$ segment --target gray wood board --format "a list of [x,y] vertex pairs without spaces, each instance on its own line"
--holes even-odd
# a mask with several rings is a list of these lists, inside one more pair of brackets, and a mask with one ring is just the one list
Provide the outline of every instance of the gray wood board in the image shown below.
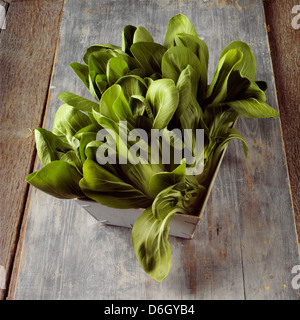
[[[59,200],[32,189],[28,210],[28,223],[14,299],[299,299],[299,293],[291,287],[291,270],[294,265],[300,264],[293,211],[279,119],[250,119],[240,118],[237,127],[245,137],[249,145],[250,158],[246,160],[239,142],[230,142],[202,219],[192,241],[171,237],[172,254],[172,265],[169,276],[160,284],[147,276],[137,262],[131,244],[131,229],[103,226],[71,200]],[[166,0],[154,1],[73,0],[66,2],[62,21],[57,62],[51,86],[51,97],[46,120],[46,128],[51,129],[56,110],[61,104],[57,97],[60,92],[68,91],[88,97],[86,90],[67,65],[72,62],[80,62],[86,47],[96,43],[111,43],[120,45],[122,28],[128,24],[146,26],[157,42],[162,43],[169,18],[179,13],[189,16],[199,35],[208,45],[210,52],[209,78],[211,79],[222,49],[233,40],[241,40],[249,43],[257,60],[257,79],[267,80],[269,87],[267,93],[268,103],[278,110],[275,87],[266,31],[264,25],[264,13],[261,1],[218,1],[202,0],[170,1]]]

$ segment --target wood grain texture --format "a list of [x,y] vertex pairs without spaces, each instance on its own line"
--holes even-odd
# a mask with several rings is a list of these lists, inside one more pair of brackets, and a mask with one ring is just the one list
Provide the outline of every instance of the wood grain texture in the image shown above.
[[[26,232],[23,249],[19,251],[20,266],[17,280],[9,295],[11,299],[198,299],[298,299],[297,292],[291,288],[291,269],[299,260],[287,170],[280,128],[280,119],[253,120],[240,118],[237,125],[249,144],[250,159],[245,159],[239,143],[230,143],[201,222],[192,240],[170,238],[173,253],[171,273],[163,283],[154,282],[142,271],[135,257],[131,243],[131,233],[129,229],[105,226],[98,223],[73,201],[55,199],[32,188],[27,206],[28,222],[22,226]],[[80,61],[86,46],[96,43],[121,43],[121,31],[125,24],[144,25],[158,42],[162,42],[168,19],[179,12],[186,14],[194,24],[199,34],[207,42],[210,52],[210,80],[222,49],[231,41],[239,39],[250,44],[257,60],[258,70],[257,78],[266,80],[269,84],[268,101],[273,107],[278,108],[262,5],[260,1],[166,1],[150,1],[113,1],[74,0],[66,2],[61,29],[57,63],[51,86],[51,97],[46,120],[46,128],[51,129],[55,113],[60,104],[56,96],[64,90],[87,96],[85,89],[68,66],[69,62]]]
[[[47,98],[49,82],[51,77],[53,61],[58,38],[57,31],[54,27],[58,28],[63,1],[32,1],[20,3],[14,2],[9,5],[6,22],[6,29],[2,30],[0,36],[1,40],[0,51],[0,68],[1,72],[0,83],[0,119],[1,123],[0,134],[0,162],[5,164],[0,166],[0,197],[1,201],[0,210],[0,264],[3,271],[1,275],[1,298],[4,298],[18,239],[18,235],[28,190],[28,186],[25,181],[26,176],[32,169],[35,153],[35,146],[32,137],[28,137],[31,130],[42,124],[44,108]],[[50,8],[53,14],[48,14]],[[58,3],[62,4],[59,9]]]
[[267,27],[273,64],[276,83],[279,106],[281,117],[282,128],[288,167],[295,214],[298,237],[300,237],[300,194],[299,190],[300,170],[300,161],[299,157],[300,151],[300,60],[299,56],[300,52],[300,29],[295,30],[292,26],[292,20],[296,15],[292,13],[292,9],[295,5],[299,5],[299,1],[295,0],[289,0],[285,1],[275,0],[272,1],[264,0]]

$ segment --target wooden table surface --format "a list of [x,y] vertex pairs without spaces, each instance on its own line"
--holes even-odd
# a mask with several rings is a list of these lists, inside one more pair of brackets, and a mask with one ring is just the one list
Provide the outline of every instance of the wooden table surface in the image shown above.
[[[0,119],[1,199],[0,222],[0,299],[253,299],[300,299],[300,291],[292,287],[292,267],[299,264],[299,241],[296,230],[300,231],[299,160],[299,130],[300,94],[299,73],[300,29],[294,29],[291,24],[293,18],[292,9],[298,1],[224,0],[142,0],[138,2],[107,0],[40,0],[6,1],[0,0],[0,4],[7,9],[6,28],[0,32]],[[97,43],[112,43],[120,45],[122,28],[127,24],[144,25],[158,42],[162,42],[168,18],[180,12],[188,16],[208,45],[210,52],[210,78],[221,51],[230,41],[239,39],[250,44],[258,64],[257,78],[267,80],[269,87],[267,93],[268,103],[280,111],[281,119],[239,119],[238,128],[249,143],[250,159],[245,159],[238,141],[229,145],[201,222],[192,241],[170,237],[173,254],[171,271],[164,283],[157,283],[144,273],[137,262],[131,246],[131,230],[124,228],[102,226],[72,201],[55,199],[28,186],[24,181],[26,176],[41,164],[36,157],[34,138],[29,132],[40,125],[50,129],[55,112],[60,104],[57,95],[66,90],[84,96],[85,90],[67,65],[71,62],[80,62],[86,46]]]

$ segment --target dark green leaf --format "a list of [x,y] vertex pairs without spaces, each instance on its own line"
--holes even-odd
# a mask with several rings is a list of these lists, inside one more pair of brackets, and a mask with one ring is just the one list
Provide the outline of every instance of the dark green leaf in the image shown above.
[[176,210],[170,211],[163,220],[159,220],[154,217],[151,207],[149,207],[139,217],[134,224],[132,232],[132,243],[137,258],[144,271],[155,280],[161,282],[167,277],[171,266],[172,250],[168,238],[170,230],[169,224],[172,217],[176,212]]
[[154,120],[154,116],[152,110],[152,109],[148,100],[144,97],[140,95],[133,95],[131,98],[137,101],[134,103],[140,103],[140,108],[145,108],[147,115],[152,124],[153,124]]
[[228,92],[228,84],[229,78],[233,71],[236,70],[237,66],[241,63],[243,56],[242,52],[236,49],[231,49],[223,55],[220,59],[213,79],[208,89],[207,93],[209,104],[217,104],[226,101],[227,96]]
[[185,175],[186,163],[184,158],[182,162],[174,171],[170,172],[159,172],[152,176],[149,182],[149,188],[152,193],[156,195],[162,191],[163,190],[178,183],[179,182],[184,182],[185,180]]
[[84,193],[90,198],[104,205],[111,207],[123,209],[128,208],[141,208],[147,206],[151,203],[151,200],[140,191],[136,189],[131,185],[125,182],[120,178],[107,170],[102,166],[88,159],[84,162],[83,169],[83,174],[84,178],[80,181],[80,186]]
[[122,34],[122,50],[126,53],[130,55],[131,54],[130,49],[131,45],[133,44],[133,40],[134,34],[137,28],[136,27],[131,25],[128,25],[124,27]]
[[34,172],[27,176],[26,181],[35,187],[55,197],[60,198],[67,199],[83,197],[84,196],[79,186],[79,181],[82,177],[74,166],[64,161],[54,161],[49,163],[38,171]]

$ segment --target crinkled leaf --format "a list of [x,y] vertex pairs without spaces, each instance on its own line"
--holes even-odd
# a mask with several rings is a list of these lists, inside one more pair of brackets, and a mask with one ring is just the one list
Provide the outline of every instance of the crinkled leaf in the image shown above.
[[232,71],[228,78],[227,85],[227,95],[225,100],[223,102],[228,101],[241,100],[251,98],[255,98],[262,101],[266,101],[266,95],[264,91],[259,87],[255,81],[251,80],[250,80],[242,75],[239,70],[235,70],[233,71]]
[[187,190],[186,186],[184,182],[180,181],[173,185],[171,185],[164,189],[160,191],[160,192],[155,198],[152,204],[152,212],[156,219],[160,220],[164,220],[169,214],[171,212],[175,210],[178,213],[185,213],[183,205],[183,197]]
[[[233,70],[230,74],[228,78],[227,80],[226,78],[227,84],[226,83],[227,90],[227,94],[226,98],[223,99],[222,102],[217,102],[217,104],[220,103],[225,103],[225,101],[231,101],[236,100],[239,96],[243,96],[247,91],[251,85],[251,81],[247,78],[241,75],[240,72],[241,71]],[[256,84],[260,94],[261,91],[263,95],[265,95],[263,91],[262,92]],[[256,92],[252,90],[252,94],[256,94]],[[254,86],[255,84],[253,80]]]
[[255,81],[249,81],[248,79],[249,83],[247,87],[247,88],[240,92],[239,95],[233,100],[243,100],[251,98],[254,98],[260,101],[264,102],[267,100],[265,92],[259,86]]

